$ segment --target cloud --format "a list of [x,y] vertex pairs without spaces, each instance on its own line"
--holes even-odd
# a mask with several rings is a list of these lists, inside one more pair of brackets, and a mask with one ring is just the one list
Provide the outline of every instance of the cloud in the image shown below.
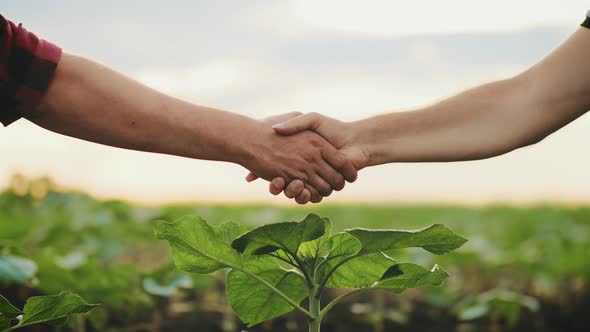
[[336,31],[347,34],[355,34],[382,37],[435,34],[474,33],[497,31],[508,31],[539,26],[575,26],[582,18],[588,5],[586,1],[578,0],[563,1],[535,0],[512,1],[508,0],[486,1],[458,0],[437,1],[423,0],[406,1],[384,0],[368,0],[364,1],[346,0],[292,0],[274,5],[274,15],[269,15],[267,23],[281,30],[285,30],[291,27],[290,31],[294,33],[308,32],[316,30]]
[[135,75],[136,79],[160,91],[168,93],[176,96],[193,100],[200,98],[204,98],[208,100],[230,96],[235,93],[259,86],[261,81],[263,81],[267,75],[266,71],[263,65],[239,60],[224,60],[220,59],[204,64],[199,64],[178,68],[177,67],[148,69],[140,71]]

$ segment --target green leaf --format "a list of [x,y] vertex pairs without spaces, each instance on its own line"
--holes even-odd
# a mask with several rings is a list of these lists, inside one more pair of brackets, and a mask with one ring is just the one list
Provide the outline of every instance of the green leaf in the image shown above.
[[299,222],[287,222],[264,225],[253,230],[239,237],[233,241],[232,247],[242,253],[249,255],[258,255],[267,254],[282,249],[289,253],[296,254],[302,243],[314,240],[324,235],[330,226],[329,221],[314,214],[309,214],[305,219]]
[[70,318],[66,316],[66,317],[59,318],[55,320],[48,321],[47,324],[54,326],[60,326],[65,324],[68,322],[68,318]]
[[10,319],[2,316],[1,314],[0,317],[0,331],[4,331],[4,330],[9,328],[10,326]]
[[248,229],[240,224],[232,221],[229,221],[217,226],[213,227],[214,231],[220,240],[228,244],[231,244],[233,240],[240,236],[248,231]]
[[538,300],[532,297],[510,291],[499,289],[492,289],[492,290],[479,294],[472,300],[460,305],[456,309],[459,319],[464,320],[471,320],[480,318],[484,316],[488,316],[498,319],[505,319],[509,326],[513,327],[517,324],[520,318],[522,307],[534,312],[538,310],[540,306]]
[[436,264],[431,271],[421,266],[409,263],[401,263],[393,266],[386,271],[379,282],[372,287],[372,288],[389,290],[396,293],[400,293],[407,289],[430,285],[436,286],[441,284],[448,276],[447,272]]
[[382,253],[376,253],[365,256],[356,257],[348,261],[342,265],[333,273],[328,281],[327,286],[334,288],[361,288],[368,287],[379,281],[387,270],[397,263],[395,260]]
[[437,224],[420,230],[410,231],[388,230],[374,230],[358,228],[347,230],[347,232],[356,237],[362,243],[362,249],[359,253],[359,255],[367,254],[382,251],[412,247],[420,247],[434,254],[444,254],[460,247],[468,240],[457,235],[443,225]]
[[11,318],[9,319],[15,318],[23,313],[22,311],[11,304],[4,296],[0,295],[0,315],[6,318]]
[[[226,289],[228,301],[235,312],[242,321],[249,326],[252,326],[265,321],[292,311],[293,307],[267,287],[255,279],[242,272],[233,269],[227,274]],[[307,297],[307,288],[302,278],[291,271],[283,269],[273,258],[266,256],[252,258],[245,262],[244,268],[267,281],[297,303],[299,303]]]
[[18,325],[20,327],[41,323],[56,322],[62,321],[70,315],[73,314],[79,314],[86,313],[98,305],[86,303],[80,296],[67,292],[63,292],[58,295],[32,297],[28,299],[24,307],[24,314],[22,320]]
[[186,216],[175,222],[171,222],[161,221],[157,222],[155,232],[158,239],[167,240],[172,248],[172,254],[174,262],[177,268],[184,271],[201,274],[207,274],[228,267],[241,267],[241,255],[232,248],[228,243],[224,242],[221,238],[222,231],[209,226],[206,221],[199,217],[195,216]]
[[0,256],[0,280],[5,280],[13,282],[23,283],[27,283],[30,279],[34,277],[37,271],[37,267],[35,263],[31,260],[14,256],[7,256]]
[[322,281],[326,279],[328,274],[331,270],[349,259],[354,257],[361,249],[361,244],[359,240],[347,233],[338,233],[331,236],[329,243],[331,246],[328,256],[325,262],[318,271],[318,276]]
[[325,224],[325,229],[323,235],[311,241],[305,242],[301,244],[296,255],[305,261],[312,260],[316,260],[317,258],[326,257],[329,255],[332,245],[331,238],[331,234],[332,224],[328,218],[322,218],[322,220]]

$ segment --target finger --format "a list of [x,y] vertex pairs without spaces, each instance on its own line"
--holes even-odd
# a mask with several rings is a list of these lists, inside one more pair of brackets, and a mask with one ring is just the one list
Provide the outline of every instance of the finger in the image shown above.
[[358,172],[356,168],[352,162],[346,158],[344,154],[332,147],[327,147],[321,151],[323,159],[328,163],[343,176],[345,180],[351,183],[355,181],[358,177]]
[[259,177],[253,173],[251,172],[245,177],[247,178],[245,178],[247,182],[252,182],[258,179]]
[[309,129],[313,130],[319,127],[321,118],[318,114],[314,113],[310,113],[308,114],[302,115],[281,123],[276,124],[272,127],[277,134],[284,135],[292,135]]
[[286,197],[290,198],[291,199],[300,194],[303,189],[304,189],[304,185],[303,181],[299,180],[293,180],[287,187],[284,192]]
[[322,201],[323,200],[323,196],[314,188],[308,184],[306,184],[305,187],[310,193],[311,195],[310,201],[313,203],[318,203]]
[[315,174],[311,175],[309,180],[309,184],[317,190],[323,197],[327,197],[331,194],[333,190],[331,185],[319,175],[318,174]]
[[317,172],[331,187],[334,190],[338,191],[342,190],[345,186],[345,181],[344,176],[334,169],[331,165],[326,162],[319,163]]
[[269,190],[271,194],[275,195],[275,196],[280,194],[283,190],[285,187],[285,181],[283,178],[277,177],[272,180],[269,185]]
[[286,195],[288,191],[288,196],[286,197],[292,198],[297,196],[301,194],[304,189],[304,183],[302,180],[296,179],[287,185],[287,188],[284,188]]
[[311,197],[311,193],[308,189],[304,188],[300,194],[295,197],[296,202],[301,205],[307,204],[310,201]]

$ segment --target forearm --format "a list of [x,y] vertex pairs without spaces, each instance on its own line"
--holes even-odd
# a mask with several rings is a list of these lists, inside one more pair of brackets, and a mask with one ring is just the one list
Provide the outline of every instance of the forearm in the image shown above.
[[360,140],[370,155],[369,165],[373,165],[394,162],[421,162],[454,161],[480,159],[495,156],[512,150],[523,145],[529,140],[528,133],[523,132],[529,119],[521,118],[508,121],[514,109],[528,107],[520,102],[521,98],[513,97],[515,83],[509,80],[491,83],[465,92],[430,106],[412,111],[386,114],[360,121],[354,125],[358,130]]
[[160,93],[111,70],[88,60],[74,56],[65,54],[57,69],[55,77],[39,110],[30,120],[42,127],[63,134],[98,143],[129,149],[168,154],[200,159],[227,161],[241,163],[249,154],[244,143],[261,128],[262,124],[255,120],[235,114],[193,105]]
[[525,72],[511,79],[491,83],[467,91],[430,106],[414,111],[388,114],[360,121],[354,125],[357,139],[369,152],[371,165],[393,162],[420,162],[453,161],[480,159],[496,156],[539,141],[583,114],[590,108],[590,68],[588,64],[590,33],[587,29],[580,29],[565,43],[541,62]]

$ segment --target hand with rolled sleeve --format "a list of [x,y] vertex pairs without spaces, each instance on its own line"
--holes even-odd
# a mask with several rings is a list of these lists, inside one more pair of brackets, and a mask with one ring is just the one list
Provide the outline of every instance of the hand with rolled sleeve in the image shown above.
[[319,135],[310,131],[291,136],[276,135],[268,123],[232,113],[188,103],[158,92],[88,59],[62,52],[59,47],[38,38],[33,34],[0,16],[0,122],[6,126],[23,117],[43,128],[69,136],[121,148],[174,155],[198,159],[232,162],[241,165],[266,181],[278,177],[291,181],[299,179],[309,194],[309,200],[318,202],[334,189],[342,189],[345,181],[355,181],[357,171],[345,155]]

